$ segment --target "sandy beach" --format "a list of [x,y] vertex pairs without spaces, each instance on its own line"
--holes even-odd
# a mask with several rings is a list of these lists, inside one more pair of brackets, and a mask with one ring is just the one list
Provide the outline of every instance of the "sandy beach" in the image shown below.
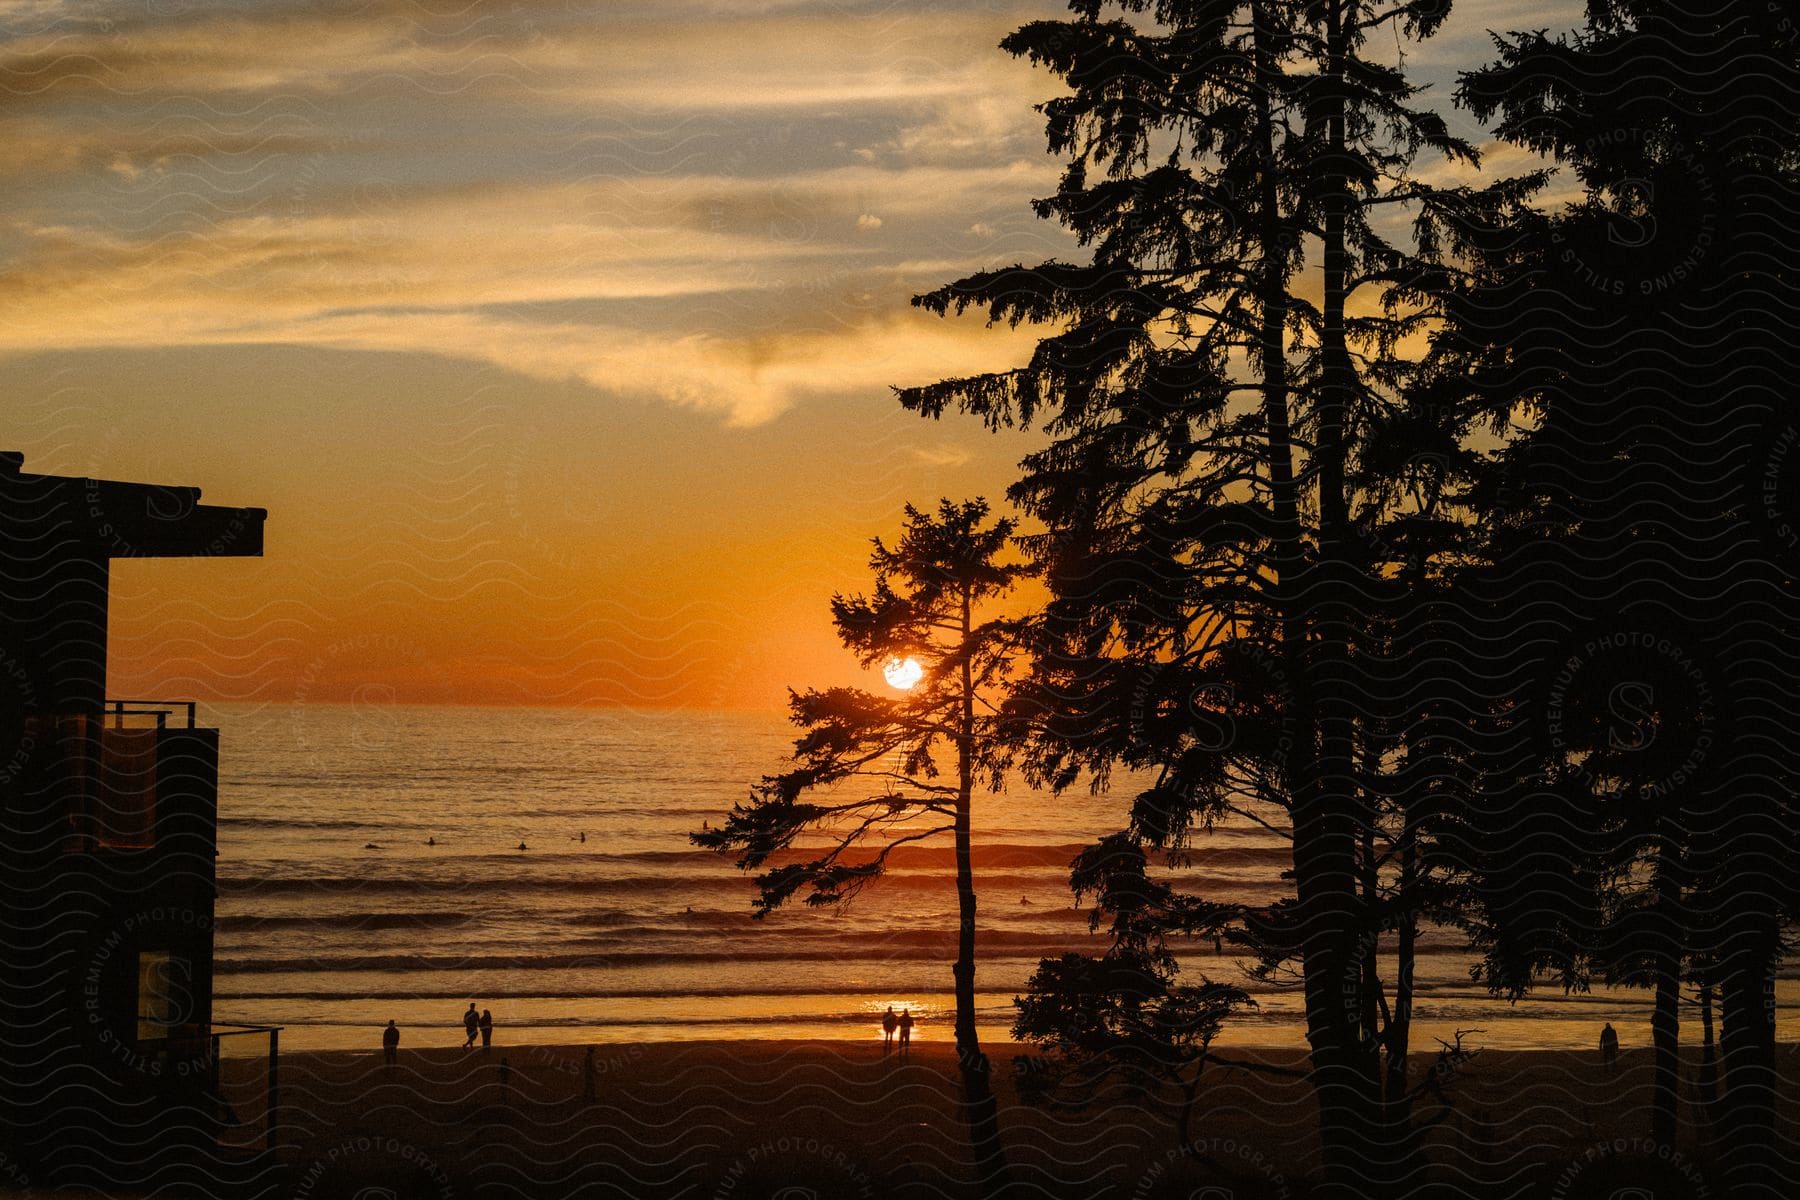
[[[387,1068],[379,1051],[284,1054],[276,1125],[281,1179],[274,1194],[299,1198],[389,1194],[408,1197],[836,1197],[972,1195],[970,1160],[952,1051],[942,1043],[915,1047],[909,1060],[881,1059],[879,1046],[838,1042],[689,1042],[595,1047],[595,1099],[584,1101],[583,1046],[497,1045],[490,1050],[406,1050]],[[1081,1111],[1022,1103],[1008,1045],[992,1052],[1002,1127],[1014,1178],[1033,1195],[1136,1198],[1218,1194],[1236,1198],[1308,1196],[1316,1167],[1315,1110],[1304,1081],[1213,1064],[1200,1095],[1187,1146],[1179,1145],[1172,1121],[1121,1095]],[[1683,1145],[1662,1149],[1648,1143],[1648,1052],[1628,1050],[1615,1076],[1606,1074],[1593,1053],[1489,1051],[1467,1064],[1451,1088],[1454,1106],[1429,1139],[1433,1176],[1463,1196],[1586,1196],[1602,1169],[1609,1189],[1635,1178],[1686,1179],[1692,1195],[1718,1195],[1698,1108],[1686,1106]],[[262,1132],[255,1096],[263,1081],[261,1063],[230,1059],[225,1082],[251,1134]],[[1796,1076],[1800,1047],[1782,1046],[1782,1146],[1795,1147]],[[1233,1057],[1292,1068],[1295,1053],[1239,1051]],[[1433,1056],[1418,1055],[1413,1075],[1422,1079]],[[1444,1111],[1427,1099],[1420,1115]]]

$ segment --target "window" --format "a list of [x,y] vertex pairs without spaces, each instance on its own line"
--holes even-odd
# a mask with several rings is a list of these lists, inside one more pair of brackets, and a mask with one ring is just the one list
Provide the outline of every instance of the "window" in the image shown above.
[[99,844],[104,847],[150,849],[155,843],[156,778],[159,731],[154,728],[122,728],[106,727],[101,730],[101,757],[94,816]]
[[168,1037],[184,1024],[190,1023],[194,1013],[191,964],[187,958],[167,950],[143,950],[138,953],[137,1035],[140,1040]]

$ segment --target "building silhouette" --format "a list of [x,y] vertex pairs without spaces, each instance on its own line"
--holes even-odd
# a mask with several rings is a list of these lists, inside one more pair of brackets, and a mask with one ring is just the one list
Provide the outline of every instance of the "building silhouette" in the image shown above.
[[278,1050],[275,1031],[222,1029],[211,1021],[218,731],[199,726],[193,703],[110,699],[106,696],[108,584],[113,559],[261,555],[265,510],[203,505],[199,489],[27,473],[20,453],[0,454],[0,957],[0,1150],[37,1185],[74,1181],[127,1184],[189,1164],[219,1177],[222,1132],[244,1124],[219,1093],[218,1052],[223,1038],[268,1054],[268,1132]]

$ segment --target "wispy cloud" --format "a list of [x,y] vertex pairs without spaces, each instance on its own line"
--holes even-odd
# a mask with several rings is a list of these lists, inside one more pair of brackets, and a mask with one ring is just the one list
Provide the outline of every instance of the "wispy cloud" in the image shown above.
[[[908,293],[975,267],[1050,256],[1067,245],[1057,230],[1028,218],[1024,201],[1054,186],[1032,102],[1051,93],[1048,79],[993,49],[1005,29],[1045,10],[788,0],[757,4],[504,0],[343,0],[307,6],[198,0],[57,7],[13,0],[0,6],[0,134],[10,149],[0,169],[0,350],[267,342],[388,349],[487,361],[536,375],[578,378],[755,422],[814,395],[901,381],[881,371],[1001,365],[1016,346],[917,321],[904,310]],[[1462,0],[1443,43],[1463,49],[1487,27],[1574,20],[1575,0],[1509,5]]]
[[1010,342],[919,320],[905,310],[906,295],[993,255],[992,239],[963,235],[973,216],[987,230],[1048,185],[1054,167],[1019,133],[1037,122],[1024,91],[1043,82],[991,48],[1018,14],[941,10],[922,20],[891,4],[560,4],[363,0],[296,9],[274,4],[177,3],[57,9],[13,2],[0,9],[0,133],[11,149],[0,176],[10,218],[0,225],[0,350],[276,343],[418,352],[494,363],[535,376],[569,378],[726,414],[735,423],[763,420],[806,398],[1002,363]]

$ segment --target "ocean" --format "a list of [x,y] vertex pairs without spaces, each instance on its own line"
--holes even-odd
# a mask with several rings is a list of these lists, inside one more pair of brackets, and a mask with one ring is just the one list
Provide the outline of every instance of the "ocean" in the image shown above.
[[[689,845],[687,833],[721,817],[761,775],[780,768],[794,731],[781,714],[617,709],[461,708],[308,704],[204,706],[202,718],[222,730],[214,1020],[282,1026],[284,1048],[374,1048],[388,1019],[397,1020],[409,1047],[461,1044],[461,1014],[471,1000],[494,1013],[497,1044],[664,1041],[670,1039],[879,1038],[879,1013],[907,1006],[920,1021],[915,1038],[949,1040],[955,905],[948,840],[899,849],[886,876],[840,912],[795,905],[758,921],[751,916],[752,883],[727,860]],[[1021,786],[977,797],[974,823],[982,1035],[1006,1038],[1015,997],[1042,956],[1105,946],[1067,890],[1067,863],[1080,846],[1119,824],[1131,786],[1122,779],[1110,795],[1051,795]],[[1554,990],[1510,1006],[1468,982],[1469,951],[1448,931],[1425,937],[1414,1031],[1415,1050],[1473,1028],[1472,1043],[1502,1048],[1593,1046],[1602,1022],[1612,1021],[1627,1045],[1648,1044],[1648,994],[1626,990],[1567,997]],[[1270,897],[1288,854],[1276,835],[1247,824],[1198,841],[1181,873],[1190,888],[1218,900]],[[1259,1006],[1231,1023],[1221,1043],[1297,1047],[1303,1040],[1296,985],[1246,983]],[[1244,964],[1205,945],[1183,960],[1186,976],[1245,984]],[[1797,980],[1781,980],[1782,1008],[1797,1007]]]

